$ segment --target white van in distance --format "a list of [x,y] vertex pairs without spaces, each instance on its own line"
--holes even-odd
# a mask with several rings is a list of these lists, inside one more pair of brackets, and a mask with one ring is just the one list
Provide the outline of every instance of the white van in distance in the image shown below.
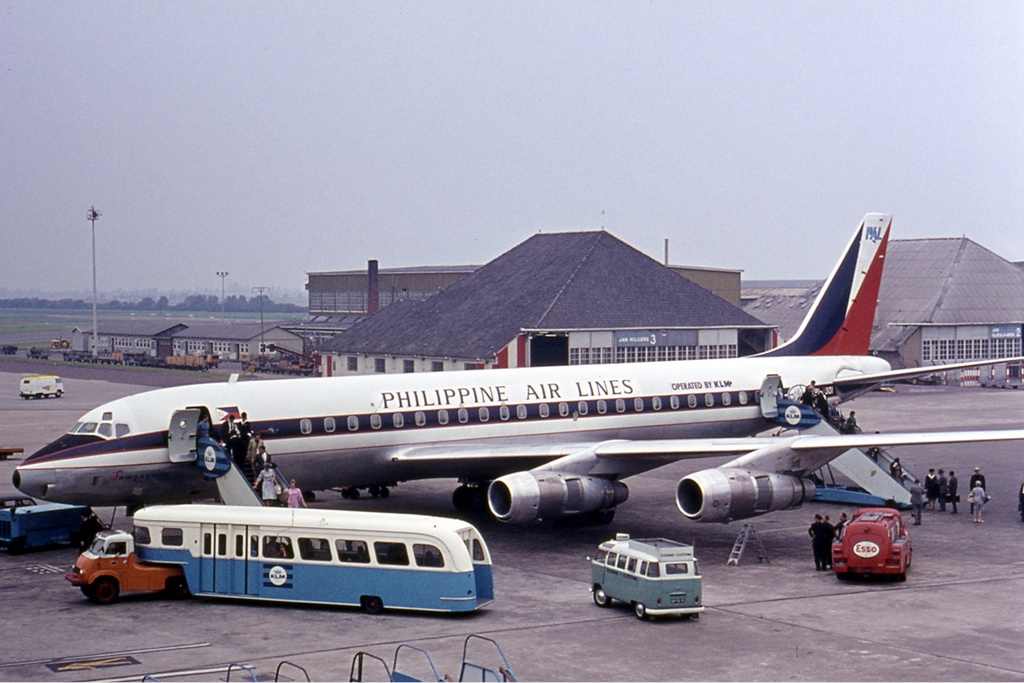
[[36,375],[25,377],[21,380],[20,387],[20,396],[25,399],[53,397],[60,398],[63,396],[64,390],[61,377],[51,375]]

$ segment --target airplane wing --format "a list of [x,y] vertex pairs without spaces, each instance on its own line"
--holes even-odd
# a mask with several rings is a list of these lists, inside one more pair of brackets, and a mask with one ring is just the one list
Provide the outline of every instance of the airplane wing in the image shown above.
[[910,379],[940,372],[990,365],[1024,362],[1024,356],[981,361],[973,361],[942,365],[930,366],[893,370],[883,373],[843,376],[838,377],[830,383],[819,383],[819,387],[831,385],[837,394],[844,400],[848,400],[872,390],[887,382],[899,380]]

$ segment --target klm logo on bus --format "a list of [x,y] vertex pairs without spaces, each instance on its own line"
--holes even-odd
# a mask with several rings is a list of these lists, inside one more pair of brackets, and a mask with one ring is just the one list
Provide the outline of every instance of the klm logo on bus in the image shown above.
[[292,588],[294,586],[290,580],[292,565],[270,565],[264,564],[264,587]]
[[882,239],[882,230],[881,226],[865,226],[864,239],[868,241],[877,242]]

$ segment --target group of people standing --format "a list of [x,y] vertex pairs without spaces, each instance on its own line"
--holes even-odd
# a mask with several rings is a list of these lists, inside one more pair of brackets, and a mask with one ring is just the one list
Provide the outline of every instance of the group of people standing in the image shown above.
[[834,540],[841,538],[842,532],[848,520],[846,513],[842,511],[839,516],[839,520],[835,526],[831,524],[828,515],[816,514],[813,522],[808,529],[808,533],[811,538],[815,567],[816,571],[826,571],[832,568],[832,545]]
[[[958,514],[957,504],[961,501],[958,492],[959,483],[954,471],[950,469],[948,478],[943,469],[930,468],[924,482],[914,478],[910,488],[911,500],[915,518],[914,525],[920,525],[923,510],[935,511],[937,504],[939,512],[945,512],[949,504],[951,514]],[[969,490],[968,500],[974,523],[982,523],[984,506],[992,498],[987,494],[985,477],[977,466],[969,480]]]

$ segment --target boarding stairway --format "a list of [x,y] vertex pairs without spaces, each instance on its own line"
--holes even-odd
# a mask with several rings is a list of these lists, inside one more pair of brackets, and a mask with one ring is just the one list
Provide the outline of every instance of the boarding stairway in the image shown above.
[[[852,448],[828,463],[819,473],[822,480],[834,480],[831,469],[845,476],[856,486],[861,488],[866,492],[887,501],[893,501],[902,506],[910,506],[910,494],[902,480],[895,479],[891,473],[893,458],[886,450],[878,448]],[[817,424],[802,431],[806,433],[832,436],[842,433],[833,424],[823,419]],[[903,470],[903,477],[913,479],[909,473]]]

